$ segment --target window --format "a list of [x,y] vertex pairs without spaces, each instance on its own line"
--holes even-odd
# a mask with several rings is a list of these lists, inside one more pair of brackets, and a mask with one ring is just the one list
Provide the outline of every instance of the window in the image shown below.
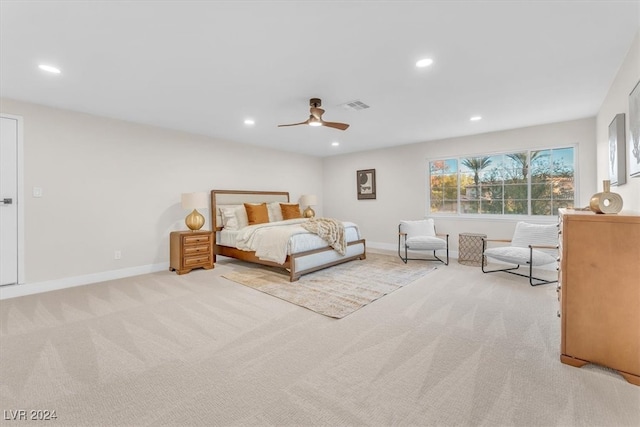
[[575,198],[574,167],[574,147],[538,150],[525,150],[517,152],[435,160],[429,162],[429,175],[430,213],[506,215],[557,215],[558,208],[573,207]]
[[430,162],[431,198],[431,212],[437,212],[456,213],[458,209],[458,166],[456,158],[447,160],[437,161]]

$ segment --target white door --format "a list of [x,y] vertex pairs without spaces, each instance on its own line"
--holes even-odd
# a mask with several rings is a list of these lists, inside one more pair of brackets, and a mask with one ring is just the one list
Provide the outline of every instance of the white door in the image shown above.
[[10,118],[0,117],[0,128],[0,285],[14,284],[18,283],[18,174],[18,121]]

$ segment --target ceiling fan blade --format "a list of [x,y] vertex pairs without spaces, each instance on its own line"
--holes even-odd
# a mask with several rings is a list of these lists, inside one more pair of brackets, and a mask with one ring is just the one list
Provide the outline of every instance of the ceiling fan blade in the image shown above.
[[312,107],[310,110],[312,117],[313,115],[316,119],[321,120],[322,116],[325,111],[324,109],[315,107]]
[[309,123],[309,120],[303,122],[292,124],[288,124],[278,125],[278,127],[287,127],[291,126],[306,125]]
[[329,122],[323,121],[322,125],[326,127],[329,127],[345,131],[349,126],[349,124],[334,122]]
[[324,114],[325,110],[320,108],[321,104],[321,100],[318,98],[310,98],[310,116],[306,121],[299,123],[292,124],[278,125],[278,127],[284,127],[302,125],[318,126],[322,126],[329,127],[345,131],[349,126],[349,124],[334,122],[327,122],[322,119],[322,115]]

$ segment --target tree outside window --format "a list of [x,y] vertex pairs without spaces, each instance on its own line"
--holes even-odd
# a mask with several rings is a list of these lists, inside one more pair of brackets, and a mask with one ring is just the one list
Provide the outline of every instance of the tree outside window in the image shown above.
[[557,215],[558,208],[572,207],[575,199],[574,166],[574,147],[552,149],[535,150],[453,159],[445,159],[430,162],[430,212],[436,213],[519,215]]
[[458,207],[458,167],[456,158],[447,160],[435,161],[430,162],[430,190],[431,212],[453,213],[457,213]]

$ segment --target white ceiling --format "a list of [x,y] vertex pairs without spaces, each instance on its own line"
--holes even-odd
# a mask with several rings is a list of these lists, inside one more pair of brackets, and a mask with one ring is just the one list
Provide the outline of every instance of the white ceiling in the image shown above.
[[[0,1],[0,96],[200,134],[216,138],[318,156],[323,156],[595,116],[640,26],[640,1],[298,1],[4,1]],[[308,118],[310,97],[323,98],[324,120],[351,123],[347,131],[305,126],[278,128],[278,124],[302,122]],[[339,105],[358,99],[372,108],[348,112]],[[36,68],[41,62],[61,67],[62,75],[49,75]],[[414,62],[428,56],[435,61],[430,68],[417,69]],[[242,124],[248,116],[257,122],[252,128]],[[470,122],[471,115],[482,115],[483,121]]]

